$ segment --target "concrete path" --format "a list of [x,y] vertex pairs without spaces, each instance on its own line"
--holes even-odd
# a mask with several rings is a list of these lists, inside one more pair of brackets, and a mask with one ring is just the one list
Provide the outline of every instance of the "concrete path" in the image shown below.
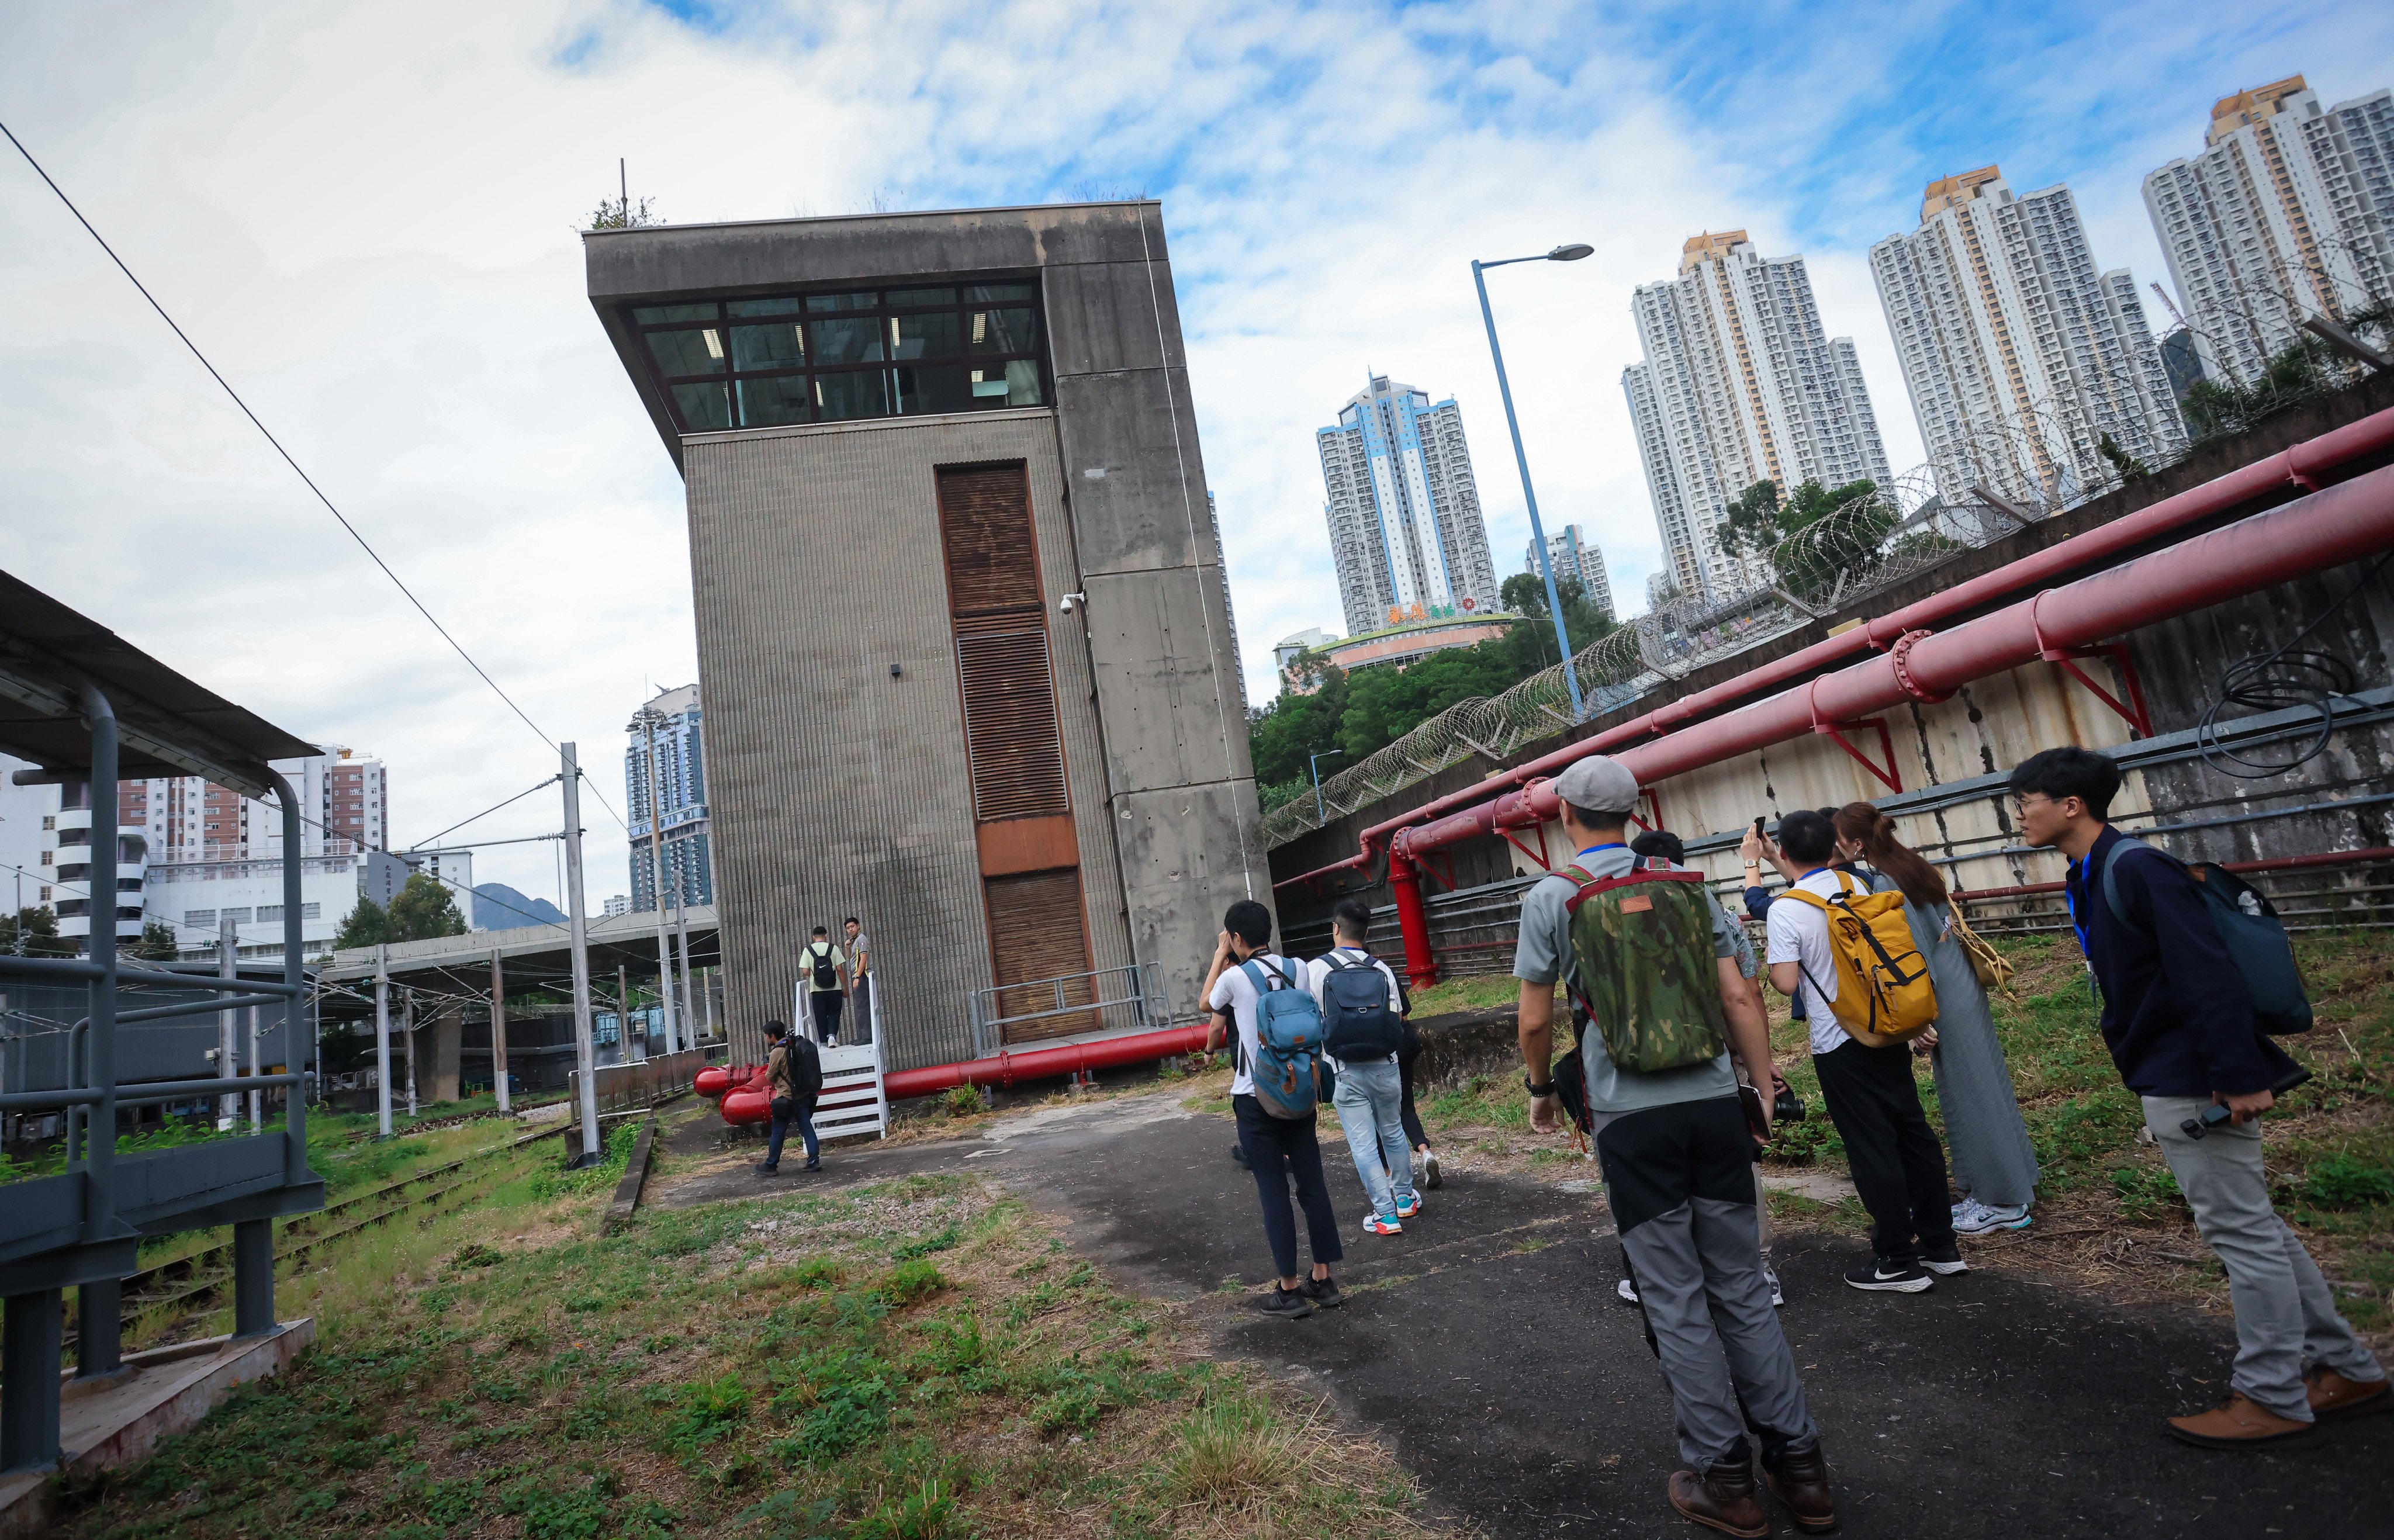
[[[1425,1484],[1432,1509],[1495,1536],[1692,1533],[1662,1496],[1677,1460],[1668,1399],[1633,1310],[1613,1298],[1620,1253],[1600,1199],[1530,1179],[1454,1172],[1401,1238],[1363,1237],[1361,1191],[1342,1145],[1324,1146],[1334,1198],[1344,1221],[1346,1308],[1291,1323],[1253,1313],[1254,1292],[1270,1273],[1251,1178],[1230,1160],[1230,1121],[1186,1112],[1168,1092],[1001,1118],[985,1138],[879,1150],[834,1144],[822,1182],[837,1185],[912,1171],[983,1170],[1068,1221],[1072,1243],[1140,1294],[1188,1303],[1190,1321],[1238,1353],[1332,1401],[1357,1426],[1379,1433]],[[1838,1281],[1853,1252],[1847,1243],[1782,1232],[1776,1256],[1790,1301],[1782,1316],[1825,1441],[1848,1537],[2382,1533],[2394,1506],[2394,1415],[2344,1426],[2318,1451],[2243,1455],[2192,1451],[2163,1437],[2160,1418],[2223,1396],[2234,1341],[2227,1322],[2183,1311],[2120,1307],[2036,1281],[2032,1260],[1944,1281],[1921,1296],[1863,1296]],[[690,1174],[657,1200],[669,1207],[775,1190],[741,1165],[736,1171]],[[1796,1533],[1774,1508],[1775,1533]]]

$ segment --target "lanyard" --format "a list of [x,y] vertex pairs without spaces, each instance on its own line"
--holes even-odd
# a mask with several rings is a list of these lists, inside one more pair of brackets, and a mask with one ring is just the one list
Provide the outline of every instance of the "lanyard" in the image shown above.
[[1624,842],[1615,841],[1589,847],[1578,851],[1578,857],[1585,857],[1603,849],[1627,848]]
[[[2080,917],[2077,896],[2065,882],[2065,902],[2071,915],[2072,927],[2081,946],[2083,955],[2086,956],[2091,964],[2091,950],[2088,944],[2088,925]],[[2084,891],[2090,888],[2092,880],[2091,864],[2093,852],[2091,848],[2086,856],[2077,862],[2069,874],[2077,877],[2079,890]]]

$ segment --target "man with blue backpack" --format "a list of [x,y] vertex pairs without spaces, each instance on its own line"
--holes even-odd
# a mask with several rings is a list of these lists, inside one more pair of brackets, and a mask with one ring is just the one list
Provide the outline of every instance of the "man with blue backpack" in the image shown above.
[[[1260,1304],[1265,1313],[1296,1320],[1345,1302],[1329,1268],[1343,1256],[1322,1165],[1315,1126],[1322,1076],[1322,1017],[1303,963],[1269,952],[1272,914],[1258,902],[1243,901],[1229,906],[1203,993],[1213,1014],[1205,1048],[1211,1053],[1235,1029],[1237,1045],[1231,1099],[1244,1161],[1254,1176],[1278,1276],[1274,1292]],[[1292,1175],[1306,1218],[1313,1264],[1309,1279],[1297,1273],[1296,1229],[1289,1191]]]
[[1411,1146],[1401,1116],[1403,1088],[1398,1061],[1403,1039],[1400,988],[1392,971],[1365,949],[1372,911],[1359,899],[1342,899],[1333,909],[1333,951],[1309,964],[1310,991],[1322,1013],[1323,1051],[1336,1080],[1332,1102],[1345,1131],[1351,1157],[1373,1209],[1362,1223],[1367,1234],[1395,1235],[1422,1205],[1413,1180]]
[[2308,1029],[2311,1017],[2282,928],[2265,897],[2219,866],[2186,864],[2112,828],[2106,818],[2122,776],[2111,758],[2077,747],[2045,750],[2024,761],[2008,777],[2022,834],[2030,845],[2057,849],[2070,859],[2065,894],[2100,1000],[2102,1033],[2126,1087],[2141,1096],[2146,1120],[2205,1240],[2228,1272],[2239,1341],[2227,1402],[2211,1411],[2168,1419],[2171,1435],[2196,1446],[2225,1449],[2302,1447],[2320,1441],[2323,1422],[2394,1409],[2386,1372],[2336,1310],[2329,1283],[2270,1202],[2258,1119],[2306,1074],[2269,1036]]

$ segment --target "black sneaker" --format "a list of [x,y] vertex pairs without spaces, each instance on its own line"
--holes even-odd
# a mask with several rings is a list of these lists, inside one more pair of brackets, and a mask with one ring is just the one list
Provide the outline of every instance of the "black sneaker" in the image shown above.
[[1920,1254],[1920,1266],[1929,1271],[1941,1276],[1960,1274],[1970,1270],[1968,1263],[1962,1257],[1956,1243],[1950,1241],[1940,1247],[1925,1247]]
[[778,1166],[757,1163],[752,1167],[756,1174],[761,1177],[770,1177],[778,1175]]
[[1243,1145],[1234,1142],[1230,1152],[1232,1160],[1243,1168],[1246,1168],[1248,1164]]
[[1303,1286],[1294,1290],[1283,1289],[1276,1284],[1271,1294],[1259,1300],[1257,1308],[1265,1314],[1294,1320],[1308,1317],[1314,1313],[1315,1308]]
[[810,1173],[819,1173],[823,1169],[819,1160],[806,1163],[801,1170]]
[[1928,1289],[1932,1283],[1929,1274],[1917,1265],[1896,1264],[1873,1257],[1857,1261],[1845,1274],[1845,1281],[1854,1288],[1873,1292],[1917,1293]]
[[1334,1278],[1309,1279],[1302,1284],[1300,1292],[1318,1309],[1333,1309],[1344,1304],[1346,1298]]

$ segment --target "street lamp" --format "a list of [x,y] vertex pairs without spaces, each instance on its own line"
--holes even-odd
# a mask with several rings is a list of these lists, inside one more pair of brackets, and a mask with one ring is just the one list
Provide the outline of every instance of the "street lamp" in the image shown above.
[[[664,899],[664,836],[656,733],[660,727],[670,727],[670,719],[651,706],[643,705],[627,725],[626,731],[645,733],[652,885],[657,915],[656,938],[659,975],[660,1012],[669,1055],[680,1048],[673,985],[673,970]],[[625,1054],[629,1055],[628,1006],[621,1013]],[[680,1024],[688,1020],[686,1008],[680,1015]]]
[[1576,243],[1559,245],[1544,255],[1483,262],[1474,258],[1471,266],[1514,447],[1533,537],[1532,544],[1542,575],[1563,664],[1574,723],[1584,717],[1584,707],[1575,672],[1568,664],[1572,654],[1528,468],[1514,406],[1497,337],[1483,275],[1486,269],[1532,260],[1576,261],[1592,255],[1592,245]]
[[1317,827],[1326,823],[1326,817],[1318,766],[1320,757],[1342,756],[1344,751],[1319,751],[1309,757],[1309,764],[1317,798]]

